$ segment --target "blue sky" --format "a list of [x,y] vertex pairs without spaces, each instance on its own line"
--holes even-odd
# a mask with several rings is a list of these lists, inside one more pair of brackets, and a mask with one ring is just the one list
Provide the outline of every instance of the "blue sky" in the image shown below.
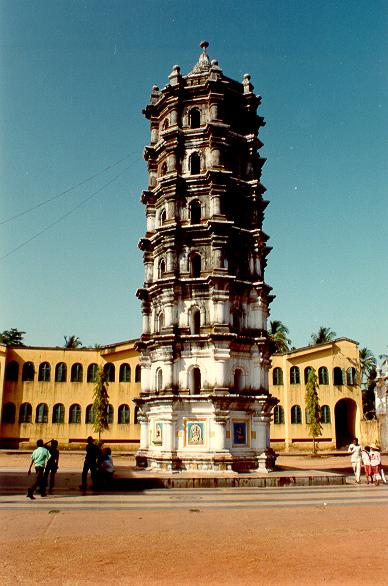
[[[372,350],[376,354],[387,353],[388,312],[387,221],[388,4],[384,1],[205,1],[46,1],[2,0],[0,4],[0,145],[1,205],[0,212],[1,330],[16,327],[27,332],[25,342],[32,345],[63,345],[63,335],[78,335],[85,345],[103,344],[137,337],[141,330],[140,306],[134,294],[143,281],[142,256],[136,244],[145,231],[144,210],[138,199],[147,185],[143,146],[149,142],[148,123],[141,114],[154,83],[163,88],[173,65],[180,64],[183,73],[189,72],[200,54],[199,41],[209,40],[209,57],[218,59],[225,74],[239,80],[247,71],[263,101],[260,111],[267,123],[260,136],[264,144],[261,155],[267,158],[262,177],[269,201],[264,226],[272,247],[265,278],[276,294],[270,317],[285,322],[295,347],[308,344],[312,332],[324,325]],[[82,182],[77,188],[13,220],[6,220]]]

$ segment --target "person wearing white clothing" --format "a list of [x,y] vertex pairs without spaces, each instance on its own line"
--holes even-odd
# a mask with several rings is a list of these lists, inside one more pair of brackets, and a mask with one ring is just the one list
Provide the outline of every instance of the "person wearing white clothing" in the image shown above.
[[358,442],[358,438],[353,438],[352,442],[349,446],[348,451],[351,455],[351,462],[354,474],[356,479],[356,483],[360,483],[361,469],[362,453],[362,449]]

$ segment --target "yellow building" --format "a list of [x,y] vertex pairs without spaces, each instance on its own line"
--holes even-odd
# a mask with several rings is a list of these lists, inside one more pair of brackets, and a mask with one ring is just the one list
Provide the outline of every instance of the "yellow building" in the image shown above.
[[[139,447],[140,431],[133,399],[140,394],[140,374],[139,357],[134,340],[94,349],[86,348],[76,349],[33,347],[0,347],[0,392],[1,404],[0,447],[32,447],[40,437],[46,441],[52,438],[57,439],[62,447],[77,448],[84,443],[88,435],[94,435],[92,406],[97,366],[104,366],[109,377],[110,423],[102,438],[110,447],[135,450]],[[357,343],[344,337],[332,342],[304,348],[273,356],[270,374],[270,393],[279,399],[271,425],[271,446],[275,449],[311,449],[311,438],[306,424],[305,389],[309,368],[315,368],[319,379],[319,397],[322,408],[322,436],[318,439],[321,449],[332,449],[347,444],[354,435],[360,437],[360,422],[362,415],[362,403],[359,382],[359,355]]]
[[125,445],[126,449],[137,449],[139,441],[139,427],[137,423],[136,408],[133,399],[140,393],[140,367],[138,363],[138,354],[134,347],[134,341],[128,341],[95,349],[83,348],[79,349],[22,347],[11,347],[6,352],[6,364],[0,353],[2,380],[2,401],[0,435],[0,446],[5,447],[29,447],[41,437],[46,441],[52,438],[57,439],[61,446],[78,447],[89,435],[93,435],[93,414],[92,407],[96,376],[98,367],[103,366],[108,376],[109,384],[108,389],[110,404],[108,416],[109,420],[109,429],[103,433],[103,439],[113,447]]
[[309,371],[312,367],[317,373],[319,385],[318,393],[321,411],[322,435],[317,439],[321,449],[334,449],[349,444],[354,436],[361,437],[362,399],[360,385],[360,369],[358,343],[346,338],[340,338],[331,342],[297,349],[286,353],[273,355],[270,373],[270,392],[280,400],[275,408],[271,428],[271,446],[275,449],[311,449],[312,440],[306,421],[306,406],[305,399],[306,385]]

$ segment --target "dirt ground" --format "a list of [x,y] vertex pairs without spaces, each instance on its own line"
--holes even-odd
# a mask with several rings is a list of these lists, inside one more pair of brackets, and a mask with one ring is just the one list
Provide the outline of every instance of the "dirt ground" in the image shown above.
[[[10,511],[2,514],[2,528],[8,535],[0,541],[2,585],[58,584],[66,586],[115,584],[122,585],[252,585],[256,584],[277,585],[329,585],[385,584],[388,570],[388,512],[372,506],[352,507],[240,510],[191,512],[187,511],[68,511],[50,515],[46,512],[24,513]],[[19,527],[16,536],[12,528],[16,523]]]
[[[101,510],[1,510],[0,567],[1,584],[78,586],[119,585],[257,585],[351,585],[386,584],[388,576],[388,507],[374,504],[358,505],[298,507],[214,510],[196,509],[138,510],[104,510],[102,502]],[[277,463],[288,467],[349,470],[349,457],[326,457],[315,459],[304,456],[291,457],[281,456]],[[0,467],[29,467],[29,454],[0,455]],[[81,468],[84,454],[61,454],[61,469]],[[119,466],[131,463],[128,456],[115,456]]]

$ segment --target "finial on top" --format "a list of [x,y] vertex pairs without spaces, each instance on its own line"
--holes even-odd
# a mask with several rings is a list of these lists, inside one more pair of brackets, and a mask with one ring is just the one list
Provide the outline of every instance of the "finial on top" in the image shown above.
[[206,50],[209,45],[209,43],[208,42],[204,40],[205,41],[201,41],[200,46],[199,44],[200,48],[202,48],[205,53],[206,51]]

